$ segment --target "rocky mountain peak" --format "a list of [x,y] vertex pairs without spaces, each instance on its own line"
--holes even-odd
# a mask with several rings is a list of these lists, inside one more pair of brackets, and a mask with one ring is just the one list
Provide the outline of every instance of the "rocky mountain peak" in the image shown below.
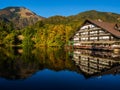
[[37,21],[41,20],[45,19],[44,18],[35,14],[35,13],[24,7],[6,7],[8,8],[1,9],[0,12],[0,16],[1,18],[5,18],[10,21],[13,22],[14,25],[16,29],[21,29],[29,25],[32,25],[36,23]]

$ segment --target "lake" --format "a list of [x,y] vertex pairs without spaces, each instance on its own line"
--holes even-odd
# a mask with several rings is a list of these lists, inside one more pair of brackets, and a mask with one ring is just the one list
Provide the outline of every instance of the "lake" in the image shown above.
[[75,50],[66,50],[59,48],[41,48],[37,49],[25,48],[4,48],[0,47],[0,90],[120,90],[120,53],[118,52],[95,51],[87,50],[73,49]]

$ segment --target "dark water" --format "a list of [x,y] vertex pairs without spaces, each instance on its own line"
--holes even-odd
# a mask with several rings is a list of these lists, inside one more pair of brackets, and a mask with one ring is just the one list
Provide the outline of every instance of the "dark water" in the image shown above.
[[77,50],[67,51],[62,49],[54,48],[50,48],[44,49],[46,48],[35,49],[31,49],[27,48],[23,49],[19,48],[10,49],[0,48],[0,90],[120,90],[120,53],[118,52],[103,52],[83,50]]

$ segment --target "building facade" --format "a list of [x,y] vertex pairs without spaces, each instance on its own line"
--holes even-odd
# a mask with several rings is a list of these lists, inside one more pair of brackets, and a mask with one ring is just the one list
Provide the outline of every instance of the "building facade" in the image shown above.
[[79,30],[76,31],[76,32],[70,40],[72,43],[73,41],[73,46],[77,48],[83,48],[92,49],[90,48],[94,49],[92,48],[97,49],[110,49],[108,50],[115,48],[120,48],[120,26],[117,24],[104,22],[100,21],[86,20],[79,29]]

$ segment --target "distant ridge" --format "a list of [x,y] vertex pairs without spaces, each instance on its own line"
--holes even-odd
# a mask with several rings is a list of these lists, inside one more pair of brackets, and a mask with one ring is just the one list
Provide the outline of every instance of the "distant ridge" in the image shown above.
[[86,11],[79,13],[78,14],[65,17],[66,16],[54,16],[47,18],[46,22],[49,23],[57,24],[55,23],[59,24],[60,22],[61,24],[64,23],[68,24],[71,23],[81,23],[85,21],[86,19],[97,20],[101,20],[105,22],[118,23],[120,23],[120,14],[109,12],[102,12],[94,10],[89,10],[91,11]]
[[88,11],[82,12],[76,15],[69,16],[68,18],[72,20],[77,20],[75,21],[79,20],[83,20],[88,19],[96,20],[100,19],[106,22],[120,22],[120,14],[118,14],[110,12],[102,12],[94,10],[92,10]]

